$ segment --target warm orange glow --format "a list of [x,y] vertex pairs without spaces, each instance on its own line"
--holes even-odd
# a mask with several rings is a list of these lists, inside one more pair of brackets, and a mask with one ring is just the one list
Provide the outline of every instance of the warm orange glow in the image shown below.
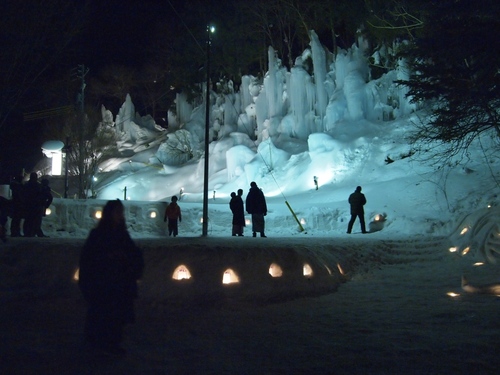
[[453,292],[449,292],[446,294],[450,297],[455,298],[459,296],[460,296],[460,294]]
[[274,263],[270,264],[269,273],[272,277],[281,277],[283,273],[281,268],[278,264]]
[[303,266],[303,275],[306,276],[311,276],[313,275],[313,271],[309,264],[305,263]]
[[239,278],[236,274],[232,269],[228,269],[224,272],[223,277],[223,284],[239,283]]
[[96,210],[94,216],[97,219],[101,219],[102,215],[102,211],[100,210]]
[[337,262],[337,267],[341,275],[345,275],[345,274],[340,264],[338,263]]
[[466,255],[470,250],[470,247],[469,246],[467,247],[462,251],[462,255]]
[[73,281],[78,281],[79,279],[79,268],[77,268],[73,276]]
[[188,269],[185,265],[179,265],[174,271],[172,277],[175,280],[190,279],[191,277],[191,275]]

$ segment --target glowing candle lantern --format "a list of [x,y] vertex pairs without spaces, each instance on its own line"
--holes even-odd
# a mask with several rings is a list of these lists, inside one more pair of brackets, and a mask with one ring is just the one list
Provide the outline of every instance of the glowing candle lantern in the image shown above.
[[483,266],[484,264],[484,262],[477,262],[472,265],[477,267],[478,266]]
[[300,221],[301,224],[304,225],[306,224],[305,219],[303,218],[301,218]]
[[345,275],[345,274],[340,264],[338,263],[337,262],[337,267],[341,275]]
[[453,292],[449,292],[446,294],[450,297],[455,298],[459,296],[460,296],[460,294]]
[[466,247],[462,252],[463,257],[465,255],[470,251],[470,247],[468,247],[470,246]]
[[79,269],[78,267],[73,276],[73,281],[78,281],[79,279]]
[[460,235],[462,235],[468,232],[468,227],[464,227],[460,233]]
[[172,277],[175,280],[191,279],[191,275],[188,269],[185,265],[179,265],[174,271]]
[[456,247],[451,247],[449,248],[449,252],[453,252],[451,253],[456,252],[457,252],[458,248],[459,247],[454,246]]
[[248,219],[245,220],[246,225],[250,225],[251,223],[252,222]]
[[100,210],[96,210],[94,216],[97,219],[101,219],[102,215],[102,211]]
[[153,219],[157,217],[157,215],[156,211],[151,211],[149,216]]
[[222,283],[224,284],[239,283],[239,278],[232,269],[226,269],[228,270],[224,271]]
[[51,215],[51,211],[52,212],[50,208],[46,208],[45,212],[45,216],[47,216]]
[[274,263],[270,264],[269,273],[272,277],[281,277],[283,273],[281,268],[278,264]]
[[303,266],[303,275],[306,276],[312,276],[313,272],[313,271],[309,264],[305,263]]

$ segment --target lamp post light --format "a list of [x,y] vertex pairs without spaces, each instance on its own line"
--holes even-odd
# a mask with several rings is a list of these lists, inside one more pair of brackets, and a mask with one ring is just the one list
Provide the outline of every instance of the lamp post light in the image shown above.
[[204,180],[203,203],[203,213],[202,232],[202,236],[207,236],[208,232],[208,190],[209,168],[209,125],[210,103],[210,57],[211,37],[211,33],[215,32],[215,27],[208,25],[207,28],[206,63],[206,105],[205,128],[205,148],[204,171]]

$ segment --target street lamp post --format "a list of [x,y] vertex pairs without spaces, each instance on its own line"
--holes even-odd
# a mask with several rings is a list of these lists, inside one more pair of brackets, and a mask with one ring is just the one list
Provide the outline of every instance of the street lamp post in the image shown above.
[[209,169],[209,125],[210,103],[210,57],[211,39],[211,35],[216,29],[212,26],[207,26],[206,65],[206,105],[205,128],[205,147],[204,170],[204,179],[203,202],[203,213],[202,232],[202,236],[208,236],[208,191]]

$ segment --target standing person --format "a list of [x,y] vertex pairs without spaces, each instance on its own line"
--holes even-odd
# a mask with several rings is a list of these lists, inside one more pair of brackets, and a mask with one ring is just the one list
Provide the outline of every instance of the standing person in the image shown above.
[[23,226],[23,232],[25,237],[35,237],[37,230],[37,223],[39,218],[40,212],[40,205],[41,185],[38,181],[38,177],[36,172],[32,172],[30,175],[29,181],[24,184],[23,196],[25,212],[25,218]]
[[92,229],[83,247],[80,258],[79,271],[79,287],[88,306],[84,329],[85,340],[90,345],[108,355],[124,356],[127,352],[120,346],[124,325],[135,322],[134,301],[137,296],[137,281],[142,275],[144,264],[142,252],[135,244],[131,238],[126,228],[123,205],[120,200],[108,201],[103,210],[101,218],[96,228]]
[[260,232],[261,237],[266,237],[265,232],[265,222],[264,218],[267,214],[267,206],[264,194],[258,187],[255,182],[251,182],[249,192],[246,198],[246,211],[252,215],[252,225],[253,237],[256,237],[256,232]]
[[351,217],[350,222],[349,220],[348,226],[347,233],[350,234],[352,230],[353,225],[357,217],[359,217],[362,233],[367,233],[365,228],[364,211],[364,205],[366,204],[366,200],[365,195],[360,191],[362,190],[361,186],[357,186],[355,192],[350,195],[348,201],[350,205]]
[[43,218],[46,214],[46,209],[49,207],[53,200],[53,196],[51,192],[51,188],[50,188],[48,179],[45,178],[41,180],[41,184],[39,200],[39,210],[38,214],[36,218],[36,235],[39,237],[48,237],[43,232],[41,227]]
[[170,204],[166,208],[164,216],[164,222],[168,221],[168,226],[169,236],[173,234],[175,238],[178,234],[178,222],[182,222],[181,210],[177,202],[178,198],[176,196],[172,196]]
[[24,187],[22,181],[22,176],[16,176],[11,180],[10,187],[12,196],[11,213],[10,233],[11,237],[21,237],[21,221],[24,216],[24,206],[23,191]]
[[243,236],[243,228],[245,227],[244,206],[242,197],[243,193],[243,189],[238,189],[238,194],[232,193],[231,194],[230,208],[233,214],[232,225],[232,236]]

